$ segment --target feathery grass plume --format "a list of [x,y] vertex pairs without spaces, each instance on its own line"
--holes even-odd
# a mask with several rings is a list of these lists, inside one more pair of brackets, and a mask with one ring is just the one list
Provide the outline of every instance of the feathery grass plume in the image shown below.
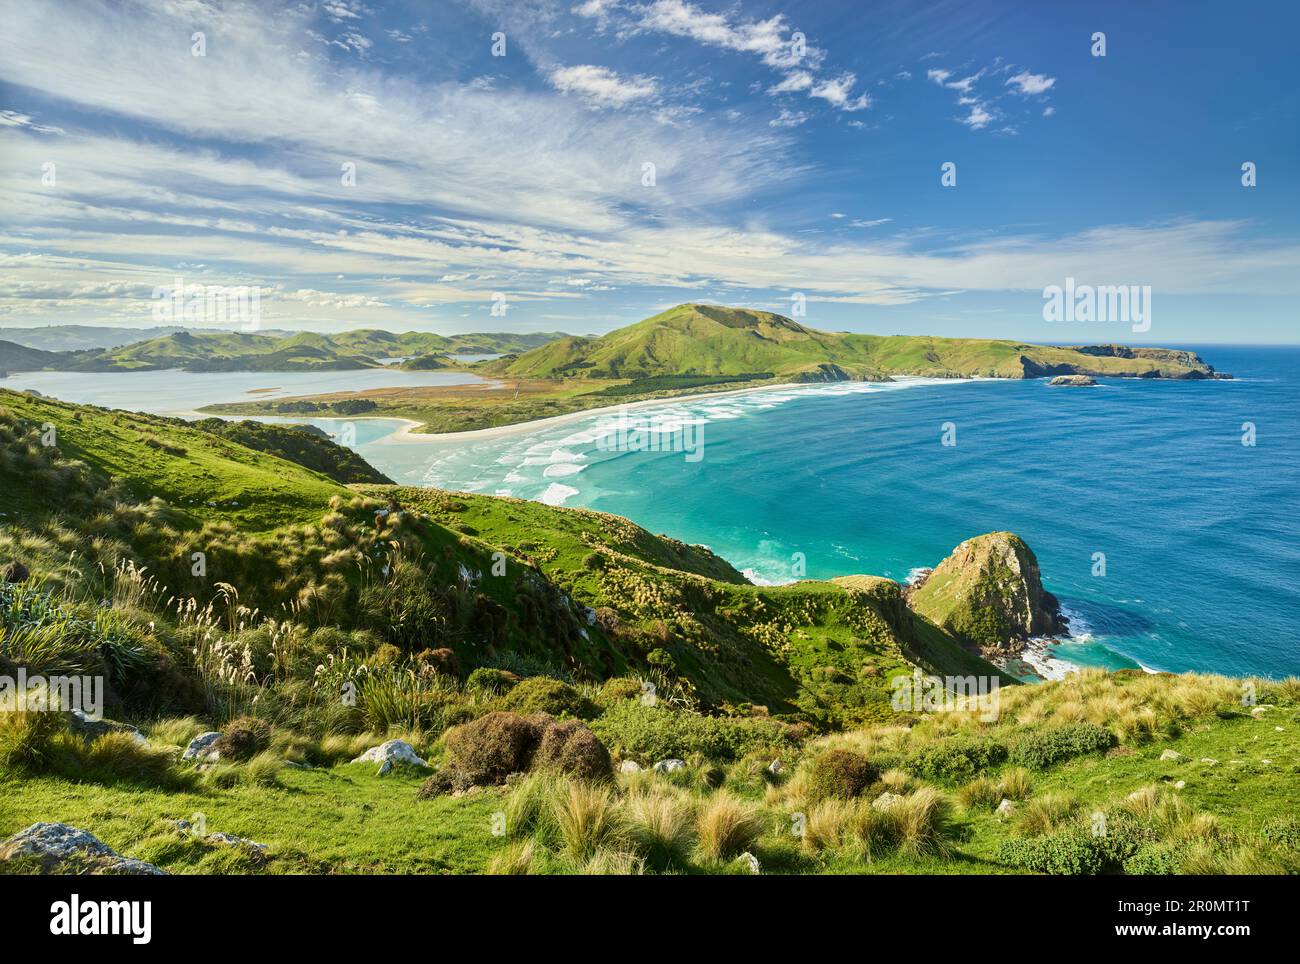
[[553,815],[562,850],[567,857],[575,862],[585,862],[603,848],[617,848],[626,840],[626,829],[609,787],[573,780],[557,793],[553,801]]
[[852,816],[856,810],[859,801],[848,801],[831,798],[822,801],[812,806],[805,817],[803,834],[801,844],[805,851],[817,853],[839,847],[845,836]]
[[1001,797],[1016,801],[1026,799],[1032,791],[1032,776],[1027,769],[1017,767],[1009,769],[1002,774],[998,782],[998,789]]
[[847,853],[855,859],[871,863],[897,848],[902,834],[901,822],[894,806],[883,810],[872,807],[867,800],[859,800],[854,802],[847,816],[843,838]]
[[659,871],[686,863],[695,842],[695,813],[692,799],[686,794],[662,786],[653,790],[629,795],[624,801],[623,810],[631,839],[638,852],[644,855],[647,864]]
[[942,793],[933,787],[921,786],[888,809],[888,813],[897,822],[900,850],[912,857],[945,857],[951,852],[954,830],[951,820],[949,803]]
[[1078,808],[1078,802],[1074,796],[1066,793],[1057,792],[1045,794],[1029,800],[1025,805],[1017,821],[1017,830],[1024,836],[1037,836],[1050,833],[1074,814]]
[[729,860],[748,850],[761,835],[763,828],[762,822],[756,809],[724,790],[714,793],[702,803],[697,815],[698,847],[705,857],[715,860]]
[[209,729],[197,716],[190,716],[166,718],[158,720],[147,726],[145,731],[151,743],[184,748],[196,736]]
[[543,845],[553,845],[559,842],[559,830],[555,815],[558,802],[562,794],[567,792],[568,781],[553,773],[545,771],[534,771],[520,776],[510,783],[511,789],[504,806],[507,833],[512,837],[532,836]]
[[977,809],[992,809],[998,806],[1003,796],[1000,784],[987,776],[980,776],[963,786],[959,792],[959,798],[963,806],[968,810]]
[[529,875],[534,873],[537,860],[536,845],[531,839],[509,843],[505,849],[494,855],[487,868],[487,875]]
[[240,775],[241,780],[245,785],[255,787],[273,787],[278,785],[280,772],[284,766],[284,761],[270,752],[262,752],[252,758],[242,765]]
[[645,869],[644,861],[635,853],[610,847],[600,846],[582,864],[580,870],[583,875],[615,876],[642,875]]

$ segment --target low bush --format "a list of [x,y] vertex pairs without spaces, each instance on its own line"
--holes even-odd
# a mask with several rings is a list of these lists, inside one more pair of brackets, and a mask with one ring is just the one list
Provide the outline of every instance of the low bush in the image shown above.
[[1115,736],[1106,728],[1094,723],[1080,722],[1043,727],[1022,735],[1010,748],[1010,758],[1015,763],[1035,769],[1043,769],[1080,755],[1104,751],[1114,746],[1116,742]]
[[697,754],[709,760],[727,762],[738,759],[755,750],[788,747],[785,724],[770,719],[709,717],[689,712],[679,712],[663,706],[647,706],[636,700],[624,700],[610,707],[590,724],[593,730],[610,749],[618,749],[623,757],[634,757],[648,763],[668,758],[686,758]]
[[475,721],[452,728],[444,736],[443,740],[450,764],[470,777],[473,782],[484,784],[500,784],[509,774],[528,770],[541,737],[541,725],[537,719],[514,713],[497,711],[489,713]]
[[848,749],[833,749],[822,753],[812,759],[808,766],[807,794],[810,804],[829,799],[849,800],[858,796],[878,778],[878,771],[868,758],[862,754]]
[[557,717],[576,717],[582,719],[590,719],[598,714],[599,708],[575,688],[557,679],[541,676],[523,679],[505,695],[501,704],[504,709],[523,714],[545,713]]
[[610,780],[614,774],[610,753],[586,725],[576,720],[542,723],[541,737],[532,760],[532,768],[552,771],[595,782]]
[[948,780],[970,779],[983,771],[997,766],[1007,759],[1008,751],[1006,745],[992,738],[978,737],[954,736],[926,745],[911,755],[908,766],[917,773],[934,778]]
[[639,699],[643,692],[643,684],[639,679],[628,677],[614,677],[605,681],[596,699],[597,703],[603,707],[608,707],[625,700]]
[[506,670],[488,667],[479,667],[471,672],[466,682],[467,687],[498,695],[506,693],[520,681],[517,675]]

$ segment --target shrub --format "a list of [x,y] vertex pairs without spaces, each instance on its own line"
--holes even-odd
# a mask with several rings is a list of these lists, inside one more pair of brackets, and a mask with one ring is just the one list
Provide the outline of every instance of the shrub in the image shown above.
[[523,680],[511,689],[501,701],[504,709],[526,714],[543,713],[558,717],[569,716],[587,719],[594,717],[599,711],[595,704],[582,695],[577,689],[559,680],[550,677],[538,676]]
[[807,788],[809,801],[814,803],[826,799],[851,799],[856,797],[878,777],[877,768],[863,754],[847,749],[832,749],[817,756],[809,763]]
[[609,752],[586,725],[576,720],[542,723],[541,737],[531,764],[533,768],[558,772],[589,781],[598,782],[613,779],[613,766]]
[[502,783],[509,774],[528,770],[540,739],[541,721],[509,712],[492,712],[472,722],[452,728],[443,737],[450,763],[469,776],[474,783]]
[[785,727],[779,721],[760,719],[739,719],[705,716],[685,711],[676,711],[664,706],[647,706],[636,700],[624,700],[613,705],[591,723],[592,729],[607,746],[620,749],[621,755],[653,761],[669,758],[686,758],[696,754],[713,761],[733,761],[752,751],[785,745]]
[[717,860],[731,860],[750,849],[762,832],[762,825],[757,810],[726,792],[718,792],[709,797],[700,808],[697,819],[699,848],[706,858]]
[[677,664],[676,660],[670,652],[663,648],[654,648],[646,657],[647,663],[651,666],[659,669],[667,673],[674,673],[677,668]]
[[643,684],[639,679],[628,677],[614,677],[605,681],[596,699],[597,703],[603,707],[608,707],[624,700],[639,699],[643,691]]
[[519,682],[519,677],[514,673],[501,669],[486,667],[479,667],[471,672],[466,682],[466,686],[499,695],[507,692]]
[[1124,874],[1133,875],[1159,875],[1164,876],[1178,874],[1179,864],[1175,851],[1167,846],[1159,845],[1150,845],[1139,849],[1123,863]]
[[1005,745],[995,739],[958,736],[953,736],[925,746],[912,755],[909,764],[912,769],[927,776],[946,780],[968,779],[983,771],[997,766],[1007,758],[1008,751]]
[[1114,735],[1106,728],[1094,723],[1081,722],[1050,726],[1025,734],[1019,738],[1011,748],[1010,757],[1015,763],[1037,769],[1042,769],[1083,754],[1098,752],[1111,748],[1116,742]]
[[271,725],[266,721],[255,717],[241,716],[230,722],[223,731],[221,736],[214,742],[213,747],[219,754],[220,759],[228,761],[243,761],[248,760],[269,748],[271,736]]
[[1262,835],[1264,839],[1281,847],[1292,850],[1300,850],[1300,820],[1289,817],[1276,819],[1263,828]]

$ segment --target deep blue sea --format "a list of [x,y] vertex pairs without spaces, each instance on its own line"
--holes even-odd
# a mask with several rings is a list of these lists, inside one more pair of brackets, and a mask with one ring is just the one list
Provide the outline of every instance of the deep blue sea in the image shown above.
[[[598,420],[590,419],[522,437],[442,447],[432,460],[424,446],[363,444],[362,452],[408,481],[528,497],[622,514],[654,531],[708,546],[761,581],[790,581],[800,552],[810,578],[867,572],[904,580],[918,567],[933,566],[966,537],[998,529],[1018,532],[1038,555],[1045,583],[1072,615],[1076,640],[1055,647],[1054,655],[1075,664],[1272,675],[1300,673],[1300,348],[1206,347],[1201,356],[1237,380],[1202,382],[1103,379],[1097,388],[1050,388],[1044,380],[828,387],[661,406],[654,424],[665,432],[698,431],[703,456],[691,462],[683,452],[600,451]],[[956,427],[956,446],[941,445],[944,422]],[[1242,445],[1247,421],[1255,426],[1255,445]]]

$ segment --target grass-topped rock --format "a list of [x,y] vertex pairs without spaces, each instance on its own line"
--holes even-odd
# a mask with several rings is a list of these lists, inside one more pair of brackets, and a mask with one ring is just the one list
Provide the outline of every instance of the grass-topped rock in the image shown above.
[[1062,630],[1058,601],[1043,588],[1037,559],[1026,543],[1012,532],[993,532],[963,541],[910,595],[909,604],[918,613],[965,642],[980,646],[998,647],[1033,636],[1050,634]]

